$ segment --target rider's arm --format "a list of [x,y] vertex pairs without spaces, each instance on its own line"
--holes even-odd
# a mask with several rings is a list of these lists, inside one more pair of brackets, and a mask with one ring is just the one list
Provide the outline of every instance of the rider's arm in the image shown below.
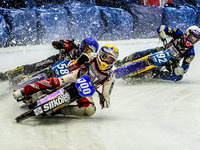
[[79,57],[80,56],[79,45],[77,42],[77,41],[65,39],[64,40],[60,40],[54,41],[53,40],[52,45],[55,49],[59,49],[61,53],[61,56],[62,54],[65,58],[66,56],[66,55],[70,57],[70,59],[75,59]]
[[160,25],[157,30],[158,33],[160,38],[161,38],[162,41],[166,40],[167,36],[168,35],[172,37],[180,37],[183,33],[184,32],[177,28],[171,28],[164,25]]
[[114,80],[115,82],[114,77],[109,77],[107,81],[105,82],[104,82],[102,90],[102,94],[104,99],[103,98],[103,102],[101,102],[101,104],[103,107],[104,108],[109,108],[110,106],[110,95],[112,91],[114,84]]
[[65,39],[63,40],[57,40],[52,42],[52,46],[56,49],[60,49],[59,50],[63,49],[67,51],[69,51],[73,48],[74,48],[75,45],[74,40],[71,40]]
[[188,52],[187,53],[183,60],[181,68],[182,67],[184,69],[184,73],[186,73],[188,71],[190,63],[191,63],[194,58],[195,54],[194,52],[194,48],[193,48]]
[[80,57],[79,58],[75,60],[71,60],[68,65],[68,69],[71,70],[75,70],[79,68],[81,68],[81,66],[85,64],[85,63],[90,61],[96,57],[96,53],[92,53],[86,54],[87,53],[82,53]]

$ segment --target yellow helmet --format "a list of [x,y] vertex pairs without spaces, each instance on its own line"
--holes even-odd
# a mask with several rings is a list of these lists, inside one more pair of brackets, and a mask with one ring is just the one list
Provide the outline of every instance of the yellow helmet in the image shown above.
[[119,51],[117,47],[112,44],[105,44],[105,45],[101,47],[101,48],[98,52],[97,57],[97,61],[98,65],[101,70],[107,70],[111,69],[114,63],[118,58],[119,54]]

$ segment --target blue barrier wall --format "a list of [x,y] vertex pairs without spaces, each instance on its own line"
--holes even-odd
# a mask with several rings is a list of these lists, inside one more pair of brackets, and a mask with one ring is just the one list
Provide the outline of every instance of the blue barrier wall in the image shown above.
[[195,6],[187,5],[189,7],[193,9],[196,13],[197,18],[196,19],[196,25],[200,27],[200,5]]
[[163,8],[154,6],[145,6],[133,4],[128,4],[130,5],[124,5],[124,9],[128,10],[133,17],[134,19],[134,27],[132,35],[132,38],[147,38],[158,37],[156,29],[157,29],[160,24],[161,26],[162,20],[162,16]]
[[[140,3],[140,0],[121,0],[117,1],[109,0],[100,1],[96,0],[78,0],[80,1],[72,0],[54,0],[4,0],[3,2],[2,6],[9,7],[27,7],[29,8],[13,9],[0,8],[0,12],[2,15],[0,18],[0,47],[5,46],[25,45],[30,44],[51,43],[53,40],[67,38],[72,38],[81,40],[87,37],[93,37],[99,40],[113,40],[133,38],[145,38],[158,37],[156,29],[161,23],[171,27],[178,27],[183,30],[184,30],[191,25],[200,25],[200,6],[188,5],[189,1],[193,4],[199,2],[200,0],[184,0],[188,2],[184,6],[173,8],[169,7],[163,8],[165,7],[148,6],[136,5],[136,3]],[[103,5],[112,5],[112,7],[119,7],[121,8],[116,8],[97,6],[101,3]],[[15,6],[18,2],[19,6]],[[15,1],[14,5],[11,2]]]
[[68,2],[63,5],[66,9],[68,11],[70,24],[69,25],[70,37],[73,38],[81,40],[87,37],[95,37],[96,39],[107,40],[125,39],[130,38],[130,32],[132,31],[133,25],[133,17],[126,11],[122,9],[105,7],[87,5],[79,2]]
[[87,37],[91,37],[100,38],[103,33],[103,25],[104,25],[101,19],[100,12],[96,7],[82,3],[78,2],[68,2],[63,5],[63,7],[68,11],[69,23],[69,29],[70,37],[73,38],[81,40]]
[[39,43],[49,43],[56,39],[62,39],[67,38],[69,37],[68,24],[68,14],[66,10],[64,8],[60,7],[55,7],[53,8],[46,9],[44,8],[34,8],[33,10],[36,12],[37,16],[37,26],[38,32],[37,30],[38,35],[38,39]]
[[166,25],[166,26],[173,27],[177,27],[183,30],[184,32],[189,26],[194,25],[198,22],[196,22],[197,20],[197,14],[195,10],[189,7],[185,6],[180,6],[177,8],[172,8],[170,7],[164,8],[163,17],[162,23]]
[[96,5],[96,0],[78,0],[83,3],[92,5]]
[[172,0],[173,3],[180,6],[181,5],[185,5],[186,3],[192,5],[194,5],[195,6],[200,4],[200,0]]
[[1,13],[4,17],[6,21],[9,25],[10,26],[9,39],[8,38],[9,45],[13,46],[17,45],[36,44],[37,38],[37,32],[36,19],[36,15],[34,11],[29,9],[7,9],[1,8],[0,11]]
[[7,44],[8,39],[8,35],[9,27],[4,18],[3,15],[0,14],[0,39],[1,43],[0,41],[0,47],[6,46]]
[[[54,5],[64,4],[66,2],[73,1],[77,1],[75,0],[18,0],[18,1],[22,1],[21,3],[25,6],[23,7],[29,8],[42,7],[47,6],[51,6],[49,5],[54,6],[52,5],[56,6]],[[88,4],[92,5],[96,5],[96,1],[94,0],[78,0],[78,1]],[[17,0],[6,0],[9,1],[7,5],[12,5],[10,1],[15,1]]]
[[95,8],[98,8],[100,10],[101,14],[101,18],[104,24],[103,33],[101,37],[101,39],[106,40],[113,40],[126,39],[130,38],[130,34],[133,28],[134,21],[132,16],[129,12],[122,9],[113,8],[109,7],[102,7],[98,6]]
[[14,8],[21,9],[19,8],[24,8],[25,6],[25,4],[23,0],[1,0],[0,2],[0,6],[4,8],[10,8],[8,9]]
[[140,5],[141,4],[141,0],[96,0],[96,5],[100,6],[109,7],[120,8],[124,5],[130,4],[134,4],[132,3]]
[[16,9],[23,8],[30,8],[39,7],[51,4],[51,5],[55,5],[63,3],[69,1],[73,1],[71,0],[1,0],[0,2],[0,6],[4,8],[10,8],[8,9],[14,8],[18,8]]

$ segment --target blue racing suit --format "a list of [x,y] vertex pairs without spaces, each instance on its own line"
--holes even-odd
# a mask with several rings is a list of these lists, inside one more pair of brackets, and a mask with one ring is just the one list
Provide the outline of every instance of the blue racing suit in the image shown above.
[[[150,54],[150,53],[154,53],[160,50],[165,49],[169,49],[171,53],[172,58],[166,63],[163,65],[165,66],[167,71],[163,71],[159,70],[160,67],[157,68],[152,70],[153,71],[155,75],[153,77],[157,78],[158,77],[164,80],[168,80],[177,81],[181,80],[183,77],[183,75],[185,73],[188,71],[190,63],[194,58],[195,55],[194,46],[187,38],[186,34],[184,32],[177,28],[172,28],[163,25],[159,26],[157,30],[159,35],[161,33],[169,36],[173,38],[172,39],[169,43],[166,42],[166,38],[161,38],[164,44],[164,46],[137,52],[123,58],[123,60],[116,62],[115,66],[118,67],[118,66],[128,62],[132,61]],[[174,69],[178,67],[182,67],[183,71],[183,74],[180,74],[182,75],[177,75],[174,73]],[[181,60],[183,60],[181,64],[180,65]]]

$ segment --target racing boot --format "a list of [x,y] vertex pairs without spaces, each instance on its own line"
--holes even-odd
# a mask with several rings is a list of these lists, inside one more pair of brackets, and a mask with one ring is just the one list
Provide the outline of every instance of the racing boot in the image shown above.
[[151,57],[147,57],[149,58],[145,60],[145,64],[146,66],[150,66],[154,64],[154,62],[152,58]]
[[16,100],[24,98],[25,96],[23,88],[22,89],[18,89],[13,92],[13,95]]
[[152,79],[152,72],[153,71],[149,70],[145,72],[144,73],[143,75],[144,79]]
[[159,79],[160,77],[160,75],[161,71],[156,69],[152,69],[152,78],[156,78]]
[[0,72],[0,81],[8,80],[8,78],[6,74],[7,73]]
[[68,115],[83,116],[91,116],[96,112],[96,108],[93,102],[90,102],[88,98],[84,97],[83,97],[76,102],[79,104],[75,105],[69,105],[63,108],[62,108],[60,112],[64,115]]
[[74,107],[78,107],[75,105],[67,105],[69,106],[64,106],[63,108],[56,111],[50,114],[53,116],[58,115],[71,115],[71,113],[70,108]]

